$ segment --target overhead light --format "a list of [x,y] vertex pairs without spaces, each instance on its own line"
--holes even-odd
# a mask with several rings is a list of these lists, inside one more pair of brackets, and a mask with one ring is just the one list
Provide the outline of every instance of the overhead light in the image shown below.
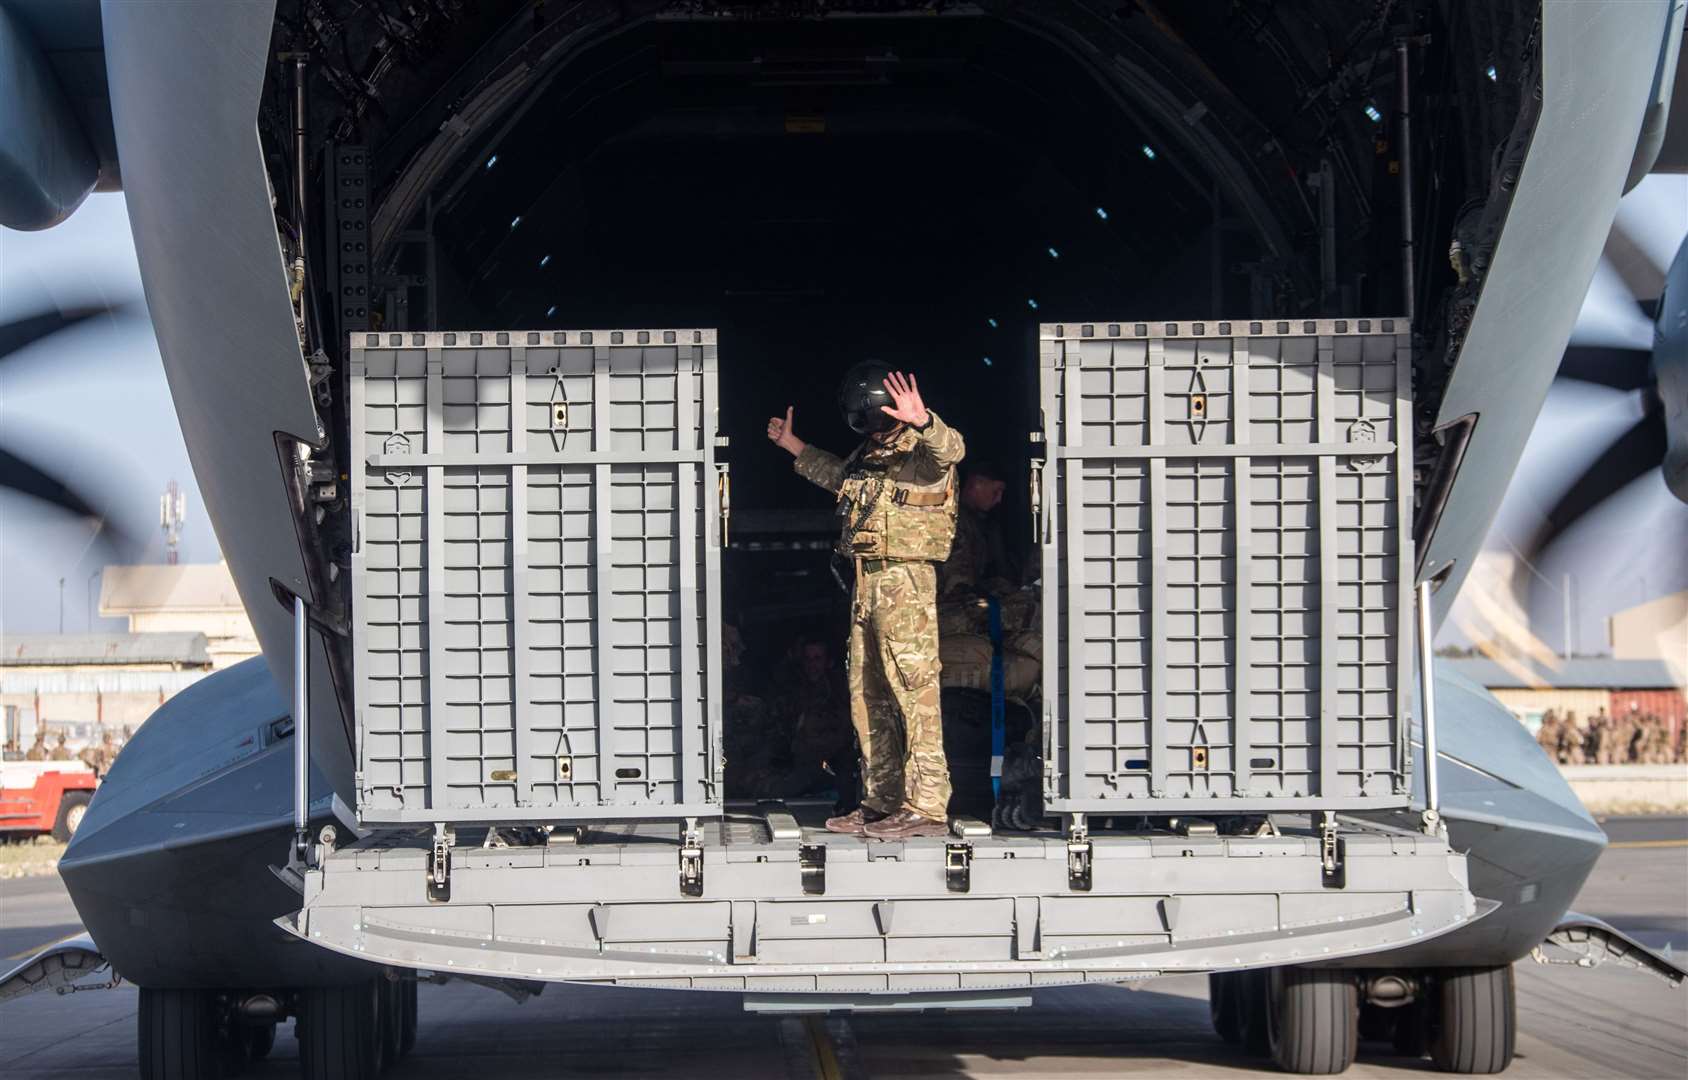
[[1109,215],[1105,208],[1097,207],[1095,212],[1099,219],[1104,220],[1108,220]]
[[539,262],[539,266],[543,268],[547,266],[551,260],[551,256],[546,253]]
[[1143,144],[1141,148],[1143,155],[1150,160],[1154,160],[1157,155],[1153,147],[1147,144]]
[[489,157],[486,163],[485,168],[489,170],[498,162],[498,155],[494,154]]
[[991,328],[997,328],[999,324],[997,318],[991,317],[986,320]]
[[553,305],[547,309],[546,316],[547,318],[551,318],[555,316],[558,309],[555,305]]
[[985,355],[982,359],[985,366],[992,366],[993,364],[991,357]]
[[1374,105],[1367,104],[1364,109],[1365,115],[1374,123],[1380,123],[1382,119],[1382,115]]
[[1039,306],[1035,298],[1028,298],[1027,302],[1029,307],[1034,310],[1038,309]]
[[1057,259],[1060,257],[1057,249],[1052,246],[1047,248],[1048,253],[1051,258]]
[[510,225],[510,229],[513,230],[517,228],[522,221],[522,217],[519,215],[512,219]]
[[1496,67],[1491,64],[1486,69],[1485,73],[1489,81],[1493,82],[1497,81],[1498,75]]

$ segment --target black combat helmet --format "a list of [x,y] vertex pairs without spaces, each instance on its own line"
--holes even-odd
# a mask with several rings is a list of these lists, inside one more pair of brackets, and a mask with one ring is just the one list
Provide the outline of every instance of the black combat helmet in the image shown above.
[[870,360],[857,363],[846,372],[840,384],[838,395],[839,406],[849,427],[859,435],[868,436],[888,430],[898,422],[885,413],[882,407],[894,404],[885,383],[892,370],[882,362]]

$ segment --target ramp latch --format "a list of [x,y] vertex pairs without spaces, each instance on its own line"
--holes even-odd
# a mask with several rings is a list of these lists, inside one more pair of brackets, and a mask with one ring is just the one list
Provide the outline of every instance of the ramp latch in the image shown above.
[[1089,892],[1092,888],[1092,846],[1088,837],[1087,824],[1082,816],[1074,814],[1071,819],[1067,831],[1067,859],[1069,886],[1074,891]]
[[693,897],[701,897],[703,893],[703,853],[700,836],[694,829],[688,829],[685,834],[679,852],[679,887],[682,895]]
[[970,891],[970,867],[973,854],[972,845],[967,843],[950,843],[946,845],[945,870],[945,878],[948,891],[964,893]]
[[810,895],[824,894],[826,890],[826,845],[801,845],[799,852],[800,879],[803,892]]
[[429,902],[444,903],[450,900],[451,849],[454,841],[453,831],[448,826],[436,825],[429,862],[426,894]]
[[1340,889],[1345,887],[1345,842],[1338,834],[1333,814],[1327,813],[1320,829],[1321,874],[1323,887]]

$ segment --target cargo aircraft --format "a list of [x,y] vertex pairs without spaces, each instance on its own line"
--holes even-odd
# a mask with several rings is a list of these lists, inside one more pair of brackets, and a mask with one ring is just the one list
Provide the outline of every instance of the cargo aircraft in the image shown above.
[[[1467,576],[1562,357],[1621,195],[1651,171],[1688,169],[1681,0],[1097,3],[903,0],[251,0],[241,3],[0,0],[0,50],[12,90],[0,104],[0,224],[51,229],[93,191],[124,191],[152,322],[196,478],[265,655],[208,678],[159,708],[115,762],[60,866],[88,934],[25,961],[0,984],[0,997],[112,975],[138,984],[142,1076],[208,1076],[269,1052],[278,1022],[294,1016],[307,1077],[372,1076],[411,1048],[419,979],[469,978],[520,996],[555,980],[738,992],[752,1009],[1026,1004],[1033,985],[1209,971],[1217,1030],[1293,1072],[1341,1072],[1361,1037],[1389,1037],[1452,1072],[1498,1072],[1512,1059],[1512,964],[1541,948],[1628,963],[1680,983],[1681,969],[1568,906],[1605,845],[1603,834],[1520,724],[1485,692],[1415,662]],[[769,598],[825,607],[831,515],[755,441],[763,419],[793,400],[807,437],[842,444],[830,380],[864,354],[917,369],[935,407],[1027,482],[1011,517],[1041,572],[1047,668],[1030,740],[1034,794],[1048,814],[1015,831],[959,815],[951,840],[876,846],[819,833],[810,807],[721,797],[722,621]],[[1688,254],[1645,299],[1656,346],[1602,375],[1645,394],[1645,437],[1626,442],[1626,476],[1658,468],[1681,498],[1688,452]],[[5,483],[82,515],[95,509],[51,464],[5,455]],[[9,324],[7,352],[90,315],[66,309]],[[1078,566],[1142,588],[1091,601]],[[1363,414],[1336,430],[1325,419],[1354,401]]]

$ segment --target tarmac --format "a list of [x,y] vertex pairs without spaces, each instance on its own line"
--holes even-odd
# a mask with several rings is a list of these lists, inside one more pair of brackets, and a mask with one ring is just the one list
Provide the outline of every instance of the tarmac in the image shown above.
[[[854,1078],[867,1077],[1229,1077],[1272,1072],[1269,1065],[1222,1044],[1209,1025],[1205,978],[1178,976],[1154,981],[1142,989],[1090,986],[1038,991],[1030,1008],[1012,1012],[869,1015],[806,1019],[746,1015],[734,994],[552,986],[520,1005],[494,991],[457,984],[421,988],[421,1030],[414,1054],[388,1076],[429,1078],[560,1077]],[[1679,1080],[1688,1074],[1688,986],[1673,989],[1650,975],[1608,965],[1597,969],[1539,965],[1527,959],[1517,965],[1520,1036],[1510,1078],[1655,1077]],[[134,1077],[136,990],[124,987],[58,997],[44,993],[0,1007],[0,1077]],[[1577,910],[1604,918],[1656,948],[1688,949],[1688,817],[1614,818],[1605,823],[1613,841],[1577,900]],[[57,877],[0,882],[0,957],[13,958],[81,928]],[[1387,1046],[1365,1044],[1349,1078],[1402,1077],[1434,1071],[1429,1061],[1395,1057]],[[280,1031],[272,1056],[243,1075],[255,1077],[297,1076],[291,1025]]]

